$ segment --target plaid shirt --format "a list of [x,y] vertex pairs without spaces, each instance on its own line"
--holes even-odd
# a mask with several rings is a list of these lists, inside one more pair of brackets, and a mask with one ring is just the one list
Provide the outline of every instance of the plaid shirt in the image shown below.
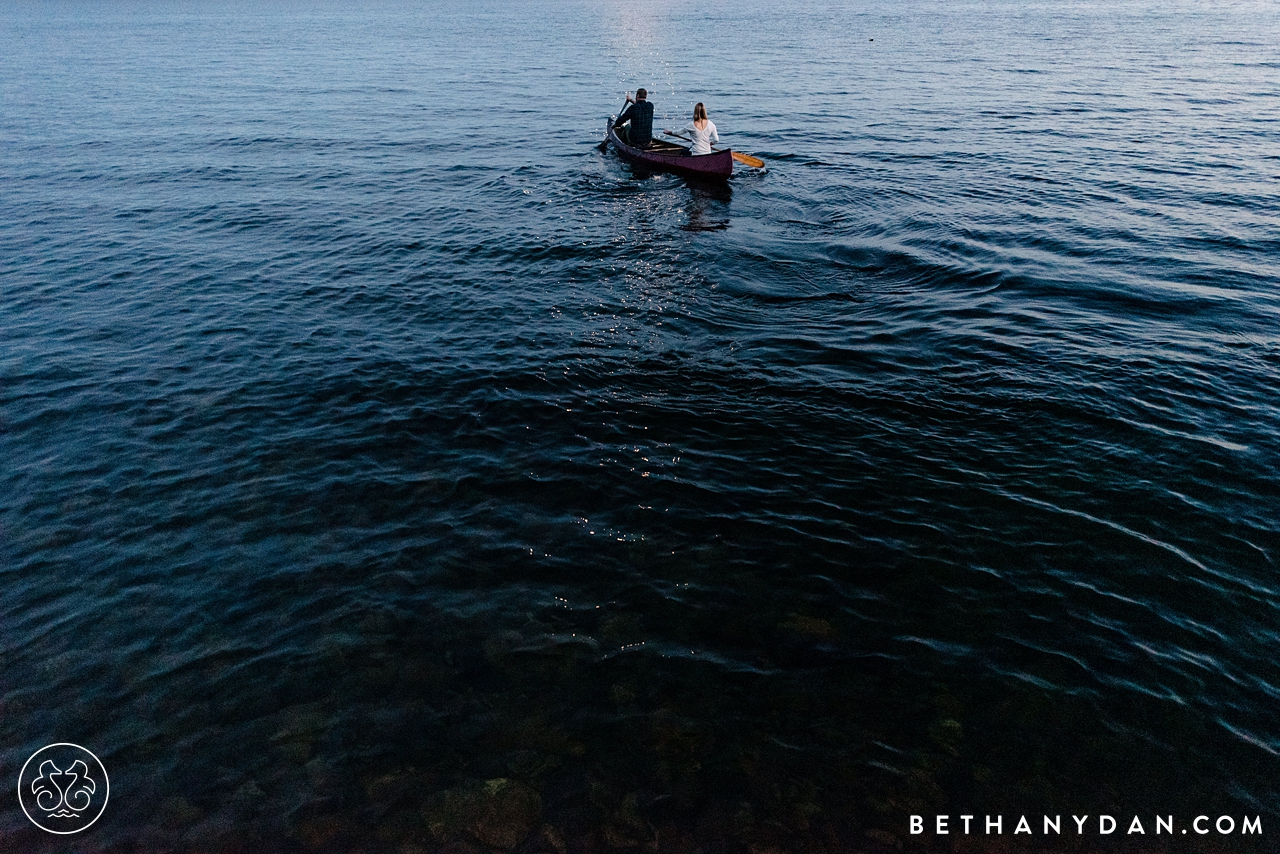
[[620,126],[630,120],[630,128],[628,134],[628,141],[631,146],[643,148],[647,146],[652,138],[653,105],[646,100],[641,100],[630,105],[618,118],[615,124]]

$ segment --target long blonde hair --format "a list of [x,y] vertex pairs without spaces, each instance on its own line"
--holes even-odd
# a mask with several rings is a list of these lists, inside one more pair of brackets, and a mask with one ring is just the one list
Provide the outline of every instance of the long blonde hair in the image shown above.
[[694,108],[693,117],[695,121],[702,120],[707,120],[707,114],[704,106],[702,102],[698,102]]

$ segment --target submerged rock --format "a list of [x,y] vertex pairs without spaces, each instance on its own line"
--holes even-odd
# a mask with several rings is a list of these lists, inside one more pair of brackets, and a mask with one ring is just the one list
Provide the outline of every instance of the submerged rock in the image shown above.
[[161,801],[155,815],[155,821],[160,825],[166,827],[185,827],[193,824],[203,817],[203,811],[182,797],[172,796]]
[[526,839],[538,825],[542,809],[541,797],[534,789],[523,783],[505,778],[497,778],[445,791],[428,806],[425,817],[432,835],[443,842],[461,839],[470,839],[488,847],[504,851],[513,849]]
[[830,639],[836,634],[829,621],[821,618],[796,614],[790,614],[785,620],[779,623],[779,628],[789,630],[796,633],[822,639]]
[[262,812],[267,796],[254,780],[249,780],[236,789],[227,802],[227,806],[231,813],[239,819],[245,820],[256,816]]

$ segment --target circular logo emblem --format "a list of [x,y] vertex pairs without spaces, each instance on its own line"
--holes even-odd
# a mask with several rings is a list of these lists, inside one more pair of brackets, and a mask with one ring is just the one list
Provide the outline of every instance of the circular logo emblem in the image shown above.
[[109,792],[109,783],[105,768],[93,753],[75,744],[58,743],[43,747],[31,756],[24,765],[19,775],[19,801],[26,815],[37,827],[54,834],[72,834],[84,830],[95,822],[105,809]]

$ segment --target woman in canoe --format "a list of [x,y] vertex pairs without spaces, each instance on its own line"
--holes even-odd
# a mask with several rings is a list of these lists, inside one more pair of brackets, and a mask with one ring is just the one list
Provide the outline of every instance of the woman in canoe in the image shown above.
[[690,154],[695,155],[711,154],[711,145],[719,142],[715,124],[709,120],[703,103],[699,102],[695,105],[693,113],[693,120],[681,130],[688,135],[692,143]]

